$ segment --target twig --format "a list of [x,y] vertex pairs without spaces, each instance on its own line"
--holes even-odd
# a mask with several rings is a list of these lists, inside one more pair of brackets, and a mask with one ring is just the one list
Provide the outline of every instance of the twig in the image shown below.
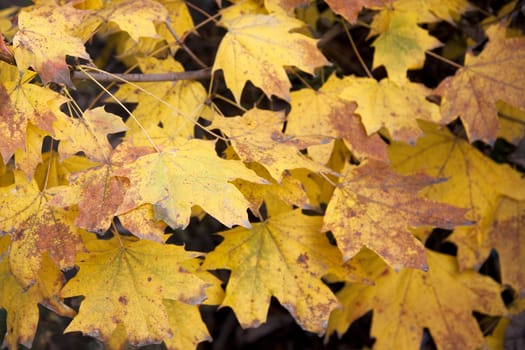
[[76,71],[72,72],[72,80],[90,80],[94,78],[99,82],[114,82],[121,83],[125,81],[136,82],[157,82],[168,81],[209,79],[211,76],[211,69],[201,69],[201,70],[177,72],[150,74],[136,73],[114,74],[110,75],[100,72],[94,72],[87,76],[83,71]]
[[165,24],[168,30],[179,46],[202,68],[204,68],[208,67],[205,63],[196,56],[185,44],[179,37],[170,22],[166,22]]

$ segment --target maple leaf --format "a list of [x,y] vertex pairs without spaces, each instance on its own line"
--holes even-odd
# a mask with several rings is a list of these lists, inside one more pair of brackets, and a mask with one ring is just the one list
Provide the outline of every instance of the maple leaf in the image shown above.
[[423,188],[439,181],[423,174],[403,176],[395,172],[385,163],[370,160],[357,167],[348,167],[342,171],[345,175],[336,188],[327,208],[322,231],[332,231],[346,260],[357,254],[363,246],[370,248],[396,269],[403,267],[426,269],[425,247],[409,232],[408,227],[431,226],[451,228],[455,225],[466,224],[464,217],[465,210],[421,198],[417,195]]
[[216,71],[222,68],[227,86],[232,92],[236,101],[240,101],[242,91],[245,83],[249,80],[256,86],[261,88],[269,98],[273,95],[289,100],[291,84],[283,67],[293,65],[306,72],[312,74],[315,68],[330,64],[316,47],[316,41],[303,35],[290,31],[301,27],[305,24],[298,20],[273,13],[272,15],[248,15],[240,16],[229,21],[223,21],[228,30],[228,32],[221,41],[212,70]]
[[127,128],[120,117],[114,114],[106,112],[102,106],[97,108],[86,110],[80,119],[66,118],[55,125],[56,135],[57,139],[61,140],[58,149],[62,159],[69,157],[81,151],[92,161],[108,163],[113,149],[107,138],[108,134],[121,132],[127,130]]
[[307,6],[310,0],[264,0],[265,6],[270,13],[275,12],[282,12],[289,15],[293,15],[293,12],[295,8]]
[[435,22],[440,20],[444,20],[452,23],[460,19],[460,14],[466,11],[470,6],[466,0],[396,0],[393,4],[394,8],[398,11],[411,12],[416,14],[418,18],[418,22]]
[[34,179],[30,181],[20,172],[15,172],[15,184],[0,188],[0,208],[2,212],[2,219],[0,219],[0,231],[10,234],[12,238],[9,253],[9,262],[13,273],[22,285],[28,286],[34,283],[41,266],[42,255],[48,252],[55,263],[62,269],[71,268],[74,263],[76,252],[83,249],[79,234],[79,230],[73,223],[77,213],[72,209],[61,209],[51,207],[48,203],[53,197],[52,190],[39,190],[37,183]]
[[24,172],[29,178],[33,175],[37,166],[42,162],[42,146],[45,137],[50,135],[46,132],[41,130],[29,123],[28,122],[26,133],[26,142],[25,147],[16,149],[14,154],[15,158],[16,168]]
[[[168,13],[168,22],[172,25],[175,32],[180,38],[186,33],[194,29],[194,25],[193,20],[185,1],[183,0],[160,0],[159,2],[164,6]],[[168,30],[166,25],[159,24],[156,28],[159,35],[169,44],[172,54],[179,48],[179,43],[175,37]]]
[[167,226],[164,222],[155,220],[155,212],[153,206],[150,204],[145,204],[127,212],[119,215],[118,217],[123,226],[135,236],[142,239],[147,239],[159,242],[163,242],[165,240],[164,233]]
[[342,16],[350,23],[355,23],[358,15],[361,10],[365,7],[371,9],[376,9],[381,8],[389,2],[386,0],[357,0],[353,1],[339,0],[326,0],[326,2],[331,9],[336,13]]
[[226,134],[238,156],[245,162],[257,162],[264,166],[273,178],[280,181],[286,169],[307,168],[315,172],[331,172],[331,170],[307,158],[299,152],[313,143],[322,143],[324,140],[304,140],[282,132],[285,119],[283,112],[268,111],[255,108],[248,111],[241,117],[215,117],[211,127],[220,129]]
[[[349,149],[360,159],[368,157],[387,161],[386,146],[378,135],[367,136],[359,117],[354,114],[355,108],[355,103],[345,100],[341,96],[344,83],[333,75],[319,90],[303,89],[292,92],[291,109],[287,119],[286,133],[305,137],[315,137],[342,138]],[[316,146],[308,148],[310,152]]]
[[[35,283],[27,288],[19,284],[16,278],[11,274],[8,259],[0,259],[0,307],[7,311],[7,331],[2,345],[12,349],[17,349],[19,344],[23,345],[27,348],[31,348],[37,328],[39,317],[39,313],[38,304],[44,305],[49,309],[63,316],[72,317],[75,315],[75,311],[70,308],[57,296],[60,289],[63,285],[65,281],[64,276],[51,260],[48,255],[44,255],[38,276]],[[7,253],[6,250],[9,242],[9,238],[5,236],[0,238],[0,251],[4,257]]]
[[110,24],[114,24],[121,30],[127,32],[134,41],[138,42],[140,37],[159,37],[155,27],[155,22],[166,22],[169,17],[168,11],[163,5],[156,1],[150,0],[124,0],[126,1],[111,2],[106,6],[97,12],[97,16],[102,18]]
[[509,284],[518,290],[520,294],[525,293],[525,276],[522,268],[525,257],[523,242],[525,238],[525,201],[519,201],[503,196],[499,200],[492,224],[489,230],[487,240],[487,246],[497,249],[500,263],[502,283]]
[[378,131],[383,127],[387,128],[393,140],[407,142],[412,144],[423,134],[418,125],[416,119],[438,122],[441,118],[438,106],[427,101],[424,96],[430,95],[430,90],[419,84],[406,81],[401,84],[397,84],[389,79],[384,79],[378,82],[374,79],[361,77],[347,77],[340,81],[340,96],[345,99],[357,102],[358,106],[355,112],[361,116],[361,120],[368,134]]
[[[141,83],[134,85],[122,85],[114,96],[121,101],[137,103],[137,107],[132,111],[135,118],[128,118],[127,125],[129,129],[127,135],[136,146],[151,146],[151,139],[158,145],[166,147],[174,145],[174,140],[179,137],[194,138],[194,129],[198,119],[206,108],[207,93],[200,83],[193,81],[175,81],[169,82]],[[146,73],[184,72],[183,66],[172,58],[161,60],[151,57],[137,59],[141,70]]]
[[492,144],[497,137],[499,126],[496,107],[496,101],[502,100],[518,108],[525,109],[525,102],[523,98],[525,91],[525,84],[522,79],[515,78],[522,75],[525,64],[525,38],[505,38],[506,28],[501,25],[490,26],[486,31],[489,41],[478,56],[466,54],[464,67],[459,69],[454,76],[448,77],[440,83],[435,92],[442,97],[441,105],[442,123],[448,123],[459,117],[462,121],[471,142],[479,140]]
[[165,299],[163,302],[165,308],[168,314],[168,321],[173,331],[173,336],[163,341],[165,342],[167,349],[195,349],[200,342],[213,340],[212,339],[205,324],[202,320],[198,307],[195,305],[190,305],[177,301]]
[[58,192],[48,204],[59,207],[67,207],[78,203],[78,209],[79,213],[75,221],[75,225],[86,230],[102,234],[107,231],[111,224],[117,210],[123,200],[125,191],[125,186],[122,180],[113,175],[112,168],[110,165],[105,164],[74,174],[69,177],[71,184]]
[[358,285],[347,285],[337,295],[345,307],[341,310],[335,310],[331,316],[328,334],[334,329],[342,336],[352,321],[359,317],[363,310],[373,309],[374,313],[371,331],[371,336],[377,338],[373,348],[382,349],[419,349],[421,342],[422,328],[428,328],[438,348],[445,350],[481,348],[486,344],[477,322],[472,314],[473,310],[492,315],[501,315],[507,311],[500,297],[501,287],[488,276],[483,276],[472,270],[460,273],[455,258],[427,250],[429,271],[425,272],[418,270],[404,269],[397,273],[369,252],[360,253],[356,258],[370,274],[370,278],[374,281],[374,286]]
[[429,199],[469,209],[466,217],[477,224],[466,227],[456,227],[451,238],[459,246],[458,259],[462,269],[480,265],[485,259],[489,251],[484,248],[488,229],[491,224],[491,220],[497,201],[498,196],[503,195],[520,200],[525,200],[525,183],[520,174],[507,165],[497,164],[485,156],[467,142],[454,135],[445,128],[441,129],[434,125],[421,122],[420,124],[425,136],[419,139],[415,147],[393,142],[389,149],[389,156],[396,171],[406,174],[423,171],[432,176],[440,178],[447,178],[447,181],[434,184],[421,191],[421,195]]
[[[225,225],[230,227],[235,224],[250,226],[246,213],[249,203],[242,195],[234,185],[228,182],[237,179],[243,179],[258,183],[265,183],[266,181],[247,168],[240,161],[220,159],[215,153],[214,142],[192,139],[190,140],[179,140],[179,146],[165,149],[156,153],[146,150],[141,156],[129,155],[129,147],[119,147],[116,151],[122,155],[122,165],[113,173],[118,176],[129,177],[131,184],[125,195],[124,201],[118,210],[117,214],[124,213],[141,205],[147,203],[153,204],[155,208],[155,219],[164,221],[172,227],[184,227],[188,226],[192,206],[199,205],[207,212]],[[220,193],[220,197],[215,196]]]
[[525,111],[520,110],[500,101],[501,102],[496,103],[499,117],[499,126],[498,137],[503,138],[510,143],[517,145],[525,138]]
[[181,247],[120,236],[106,240],[88,239],[85,243],[88,252],[78,254],[77,264],[80,269],[77,275],[67,283],[60,293],[64,297],[81,295],[85,296],[78,314],[65,331],[80,331],[103,341],[109,339],[118,324],[122,324],[125,328],[129,342],[134,345],[149,344],[161,341],[172,336],[173,332],[169,324],[167,311],[162,299],[171,299],[190,304],[200,303],[205,297],[204,291],[207,284],[202,280],[182,267],[181,263],[191,258],[191,254],[187,252]]
[[221,305],[232,307],[242,327],[256,327],[265,322],[271,297],[276,297],[279,301],[292,315],[301,327],[309,331],[320,334],[324,333],[327,319],[331,311],[337,307],[338,303],[328,287],[321,281],[321,277],[331,270],[339,270],[342,261],[340,254],[335,246],[330,245],[326,237],[319,232],[322,224],[322,217],[306,216],[297,209],[272,217],[261,223],[255,223],[251,229],[239,227],[221,233],[225,240],[205,257],[204,269],[231,269],[231,275],[227,285],[224,300]]
[[[54,136],[54,123],[60,120],[68,118],[60,111],[60,106],[68,100],[52,90],[43,88],[35,84],[27,83],[34,77],[34,73],[28,73],[20,79],[17,72],[16,76],[13,80],[2,80],[0,83],[0,153],[6,163],[17,149],[25,149],[27,142],[32,143],[32,136],[28,141],[27,131],[30,124]],[[17,71],[16,67],[11,66],[3,62],[0,62],[0,70],[6,73],[8,72]],[[37,166],[33,162],[31,166]]]
[[83,42],[95,32],[90,30],[89,26],[82,25],[91,11],[76,10],[71,4],[61,5],[43,5],[30,8],[25,8],[18,14],[18,24],[19,30],[15,35],[13,41],[14,54],[19,68],[24,69],[31,67],[39,74],[44,84],[52,81],[61,84],[71,85],[70,74],[65,59],[67,55],[91,60],[85,49]]
[[269,184],[258,184],[244,180],[236,180],[233,182],[235,185],[252,204],[251,210],[261,218],[260,209],[264,202],[267,215],[271,216],[280,212],[291,210],[294,205],[304,209],[312,209],[308,198],[300,181],[292,176],[287,171],[282,177],[280,183],[272,179],[268,172],[257,163],[253,163],[249,166],[259,175],[269,181]]
[[437,39],[429,35],[427,31],[421,28],[417,25],[418,19],[416,12],[405,12],[385,9],[375,16],[371,26],[370,37],[380,34],[371,45],[375,48],[373,63],[373,68],[384,65],[387,71],[390,80],[401,85],[407,80],[406,75],[408,69],[416,69],[422,67],[425,59],[425,51],[429,50],[441,45]]

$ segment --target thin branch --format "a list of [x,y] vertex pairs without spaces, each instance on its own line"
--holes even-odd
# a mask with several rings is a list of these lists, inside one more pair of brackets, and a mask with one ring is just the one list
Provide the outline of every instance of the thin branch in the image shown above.
[[76,71],[72,72],[72,80],[90,80],[94,79],[100,82],[116,82],[121,83],[126,81],[133,82],[158,82],[167,81],[190,80],[210,79],[211,75],[211,69],[201,69],[201,70],[178,72],[160,73],[154,74],[132,73],[117,74],[113,72],[111,75],[101,72],[94,72],[89,74],[89,77],[84,71]]
[[179,37],[170,22],[166,22],[165,24],[168,30],[179,46],[202,68],[207,68],[208,66],[193,53],[185,44]]
[[458,69],[463,68],[463,66],[455,62],[437,54],[429,50],[426,50],[425,53],[435,58],[452,66],[458,68]]
[[369,78],[373,78],[373,76],[371,72],[362,58],[356,45],[349,30],[348,26],[344,23],[343,22],[343,27],[353,49],[359,62]]

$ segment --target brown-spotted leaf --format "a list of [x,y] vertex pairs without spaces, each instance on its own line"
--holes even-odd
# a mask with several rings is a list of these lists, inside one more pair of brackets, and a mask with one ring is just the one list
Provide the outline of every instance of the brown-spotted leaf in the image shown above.
[[215,153],[215,142],[196,139],[187,140],[179,138],[178,147],[165,148],[160,152],[145,154],[137,156],[124,145],[115,151],[122,156],[122,165],[115,171],[115,175],[126,177],[130,179],[130,186],[125,195],[124,200],[116,214],[125,213],[146,203],[153,204],[155,209],[155,219],[164,221],[172,227],[186,227],[189,223],[192,207],[197,205],[221,222],[230,227],[237,224],[249,226],[246,210],[250,205],[241,193],[230,181],[238,178],[264,184],[266,181],[247,168],[240,161],[220,159]]
[[[386,145],[377,134],[368,136],[359,117],[355,113],[356,104],[342,97],[342,92],[346,86],[345,80],[339,80],[334,74],[318,91],[307,88],[291,92],[291,110],[287,118],[287,124],[286,133],[297,136],[336,139],[341,138],[356,157],[360,159],[371,158],[387,161]],[[370,129],[369,134],[374,133]],[[308,149],[312,150],[313,146]]]
[[377,9],[382,7],[389,2],[386,0],[355,0],[351,1],[343,0],[327,0],[326,2],[331,9],[336,13],[342,16],[350,23],[354,23],[357,19],[359,12],[364,8],[373,9]]
[[495,141],[498,134],[499,126],[496,103],[500,100],[521,109],[525,109],[525,80],[517,78],[524,75],[525,59],[525,37],[505,38],[506,28],[502,25],[493,25],[486,31],[489,41],[478,56],[466,54],[464,67],[458,70],[454,76],[446,78],[436,89],[436,93],[442,96],[441,107],[442,123],[448,123],[459,117],[462,121],[470,141],[480,140],[491,144]]
[[79,331],[103,341],[107,341],[119,323],[125,327],[128,341],[134,345],[143,345],[157,343],[174,335],[169,323],[168,314],[162,299],[170,299],[189,304],[199,304],[205,297],[206,282],[182,267],[182,263],[191,258],[191,254],[185,251],[183,247],[172,245],[166,245],[146,240],[138,240],[134,238],[121,236],[106,240],[88,239],[86,243],[87,253],[80,253],[77,260],[79,271],[75,277],[68,282],[61,292],[61,296],[68,297],[83,295],[84,297],[78,314],[69,325],[66,331]]
[[[22,286],[11,272],[8,259],[0,259],[0,308],[4,308],[7,312],[6,325],[8,331],[6,332],[2,347],[6,346],[11,349],[17,349],[19,344],[23,345],[27,348],[31,348],[34,337],[36,332],[39,319],[39,311],[38,304],[42,305],[62,316],[72,317],[75,315],[75,311],[63,303],[62,299],[57,296],[65,281],[65,279],[62,273],[54,264],[46,253],[42,259],[42,264],[37,277],[35,283],[28,287]],[[8,252],[6,250],[9,243],[9,238],[6,236],[0,238],[0,251],[1,256],[6,257]]]
[[306,330],[320,334],[324,333],[328,316],[338,305],[334,296],[327,286],[321,281],[321,277],[332,270],[340,270],[341,255],[335,246],[330,245],[325,235],[320,232],[322,217],[304,216],[299,209],[274,216],[261,223],[254,223],[251,229],[239,227],[221,233],[225,240],[206,256],[203,268],[210,269],[230,269],[231,273],[226,289],[225,299],[221,305],[232,307],[242,327],[256,327],[265,322],[272,295],[288,310],[298,323]]
[[517,290],[521,294],[525,293],[525,273],[522,267],[525,263],[525,201],[518,201],[511,198],[502,196],[498,201],[497,206],[492,223],[489,229],[487,241],[488,246],[497,250],[500,264],[502,283],[510,285]]
[[273,178],[280,181],[286,169],[306,168],[316,172],[330,172],[330,170],[321,164],[317,163],[301,154],[299,150],[304,149],[313,144],[318,144],[324,141],[320,138],[311,138],[307,140],[293,135],[282,133],[285,119],[283,112],[269,111],[255,108],[248,111],[241,117],[215,117],[212,126],[220,129],[227,136],[240,159],[246,162],[257,162],[266,168]]
[[373,349],[420,349],[424,327],[428,329],[438,349],[448,350],[465,349],[478,349],[486,347],[485,340],[477,322],[472,313],[476,311],[490,315],[500,315],[507,312],[500,297],[501,287],[488,276],[483,276],[472,270],[460,273],[454,257],[428,251],[429,272],[407,269],[396,272],[368,250],[359,254],[356,258],[369,273],[369,277],[375,284],[371,286],[347,284],[337,295],[343,305],[342,309],[333,311],[329,324],[327,335],[335,331],[340,335],[344,334],[350,323],[369,310],[374,310],[371,332],[371,336],[376,338]]
[[458,246],[458,257],[461,269],[479,267],[489,254],[490,248],[486,245],[487,231],[490,227],[499,196],[504,195],[519,200],[525,200],[525,181],[519,173],[507,165],[495,163],[466,141],[456,136],[445,128],[441,128],[429,123],[420,123],[425,136],[419,139],[415,146],[409,146],[403,143],[393,142],[389,149],[389,156],[392,161],[392,167],[401,173],[410,174],[423,171],[429,175],[447,180],[427,187],[421,191],[421,195],[431,200],[442,202],[468,209],[467,218],[476,224],[464,227],[456,227],[451,238]]
[[62,207],[72,206],[77,203],[79,213],[75,221],[75,225],[86,230],[101,234],[105,233],[111,224],[116,212],[123,200],[125,189],[125,185],[122,179],[114,176],[111,165],[104,164],[69,176],[70,185],[57,192],[49,204],[53,206]]
[[291,31],[302,27],[304,23],[296,19],[282,15],[273,14],[271,15],[247,15],[239,16],[225,22],[228,32],[222,40],[218,49],[212,71],[223,70],[227,87],[232,91],[236,101],[240,101],[243,88],[247,81],[251,81],[255,86],[261,88],[269,98],[273,95],[289,100],[291,84],[283,66],[294,66],[311,74],[319,67],[330,64],[317,48],[315,40],[298,33]]
[[70,72],[65,60],[66,55],[83,58],[89,60],[90,58],[84,47],[84,43],[92,34],[88,28],[87,32],[80,32],[87,26],[83,24],[90,12],[76,9],[70,4],[60,5],[48,4],[23,8],[18,16],[18,25],[19,29],[13,40],[14,54],[19,68],[24,69],[31,67],[39,74],[44,84],[52,81],[61,84],[71,85]]
[[11,240],[8,259],[13,273],[23,286],[27,287],[36,281],[41,266],[42,256],[48,253],[61,270],[70,268],[74,265],[76,252],[83,250],[83,246],[79,236],[80,230],[73,224],[77,213],[71,208],[55,208],[50,206],[49,202],[53,196],[52,191],[48,190],[41,191],[34,179],[30,181],[20,172],[15,172],[15,184],[0,188],[0,209],[2,213],[0,220],[0,231],[5,232],[11,236]]
[[[28,72],[22,79],[18,79],[18,74],[12,74],[17,78],[12,80],[2,80],[0,83],[0,153],[5,163],[9,160],[16,150],[26,150],[26,145],[33,141],[27,139],[27,135],[28,125],[31,124],[37,128],[53,136],[55,135],[54,129],[56,121],[66,119],[66,117],[60,110],[60,106],[68,100],[54,91],[27,82],[35,75]],[[17,68],[0,61],[0,70],[6,73],[12,71],[17,72]],[[36,166],[33,161],[31,167]]]
[[389,264],[397,269],[404,267],[426,269],[426,259],[424,246],[409,231],[409,227],[430,226],[448,228],[469,222],[464,218],[465,210],[419,197],[418,193],[426,186],[436,183],[436,179],[423,174],[404,176],[394,172],[386,163],[370,160],[357,167],[348,166],[344,171],[344,176],[336,188],[327,208],[323,227],[324,231],[332,230],[346,261],[355,255],[365,246],[377,253]]

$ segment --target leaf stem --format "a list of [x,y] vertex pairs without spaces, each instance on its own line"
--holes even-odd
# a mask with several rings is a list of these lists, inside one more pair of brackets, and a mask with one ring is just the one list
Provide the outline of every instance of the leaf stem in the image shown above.
[[200,66],[205,69],[209,67],[192,52],[178,36],[175,30],[169,21],[168,20],[165,24],[168,30],[175,40],[178,45]]
[[350,32],[346,23],[342,23],[346,34],[355,53],[362,67],[365,71],[368,77],[373,79],[373,76],[361,56],[358,50]]
[[[79,69],[97,85],[103,90],[122,107],[137,124],[142,131],[145,135],[147,139],[156,151],[156,152],[160,153],[161,151],[153,141],[148,133],[142,125],[129,109],[113,94],[106,88],[90,73],[86,72],[82,66],[79,66]],[[91,68],[90,66],[85,68]]]
[[459,69],[462,68],[463,68],[463,66],[455,62],[437,54],[429,50],[427,50],[424,52],[431,56],[446,63]]

